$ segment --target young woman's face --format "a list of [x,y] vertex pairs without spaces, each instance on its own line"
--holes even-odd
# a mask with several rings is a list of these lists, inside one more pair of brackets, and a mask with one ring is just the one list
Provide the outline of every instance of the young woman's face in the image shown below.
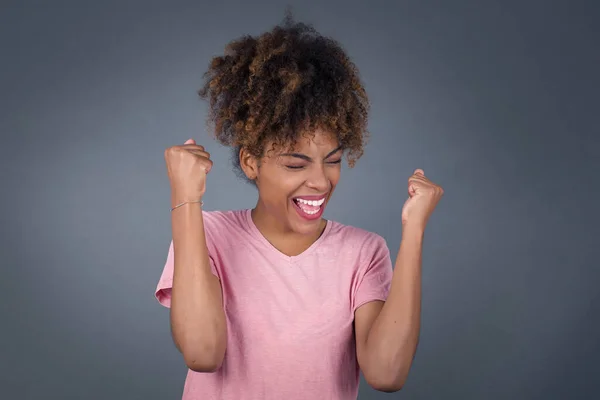
[[341,161],[343,153],[335,136],[318,130],[313,138],[303,138],[292,148],[277,152],[267,151],[259,163],[255,163],[255,179],[259,192],[259,204],[284,230],[304,234],[314,234],[321,225],[321,216],[340,178],[341,166]]

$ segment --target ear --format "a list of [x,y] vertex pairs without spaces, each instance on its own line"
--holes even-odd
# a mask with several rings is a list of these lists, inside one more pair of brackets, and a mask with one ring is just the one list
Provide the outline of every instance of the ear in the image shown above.
[[241,148],[239,152],[239,157],[240,165],[243,171],[247,178],[253,181],[258,177],[259,164],[259,160],[251,154],[244,148]]

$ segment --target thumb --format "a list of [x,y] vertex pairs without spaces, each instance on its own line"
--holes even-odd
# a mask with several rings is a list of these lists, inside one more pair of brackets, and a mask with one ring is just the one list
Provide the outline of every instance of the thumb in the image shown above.
[[423,169],[416,169],[414,172],[414,174],[416,174],[423,175],[424,177],[424,173]]
[[183,144],[196,144],[195,140],[191,139],[189,139]]

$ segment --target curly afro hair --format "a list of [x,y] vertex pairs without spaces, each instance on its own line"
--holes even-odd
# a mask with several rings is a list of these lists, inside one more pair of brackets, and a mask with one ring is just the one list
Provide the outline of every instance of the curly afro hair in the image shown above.
[[218,142],[234,149],[232,160],[237,173],[243,176],[239,163],[239,152],[242,147],[259,159],[265,154],[265,145],[272,144],[273,148],[294,146],[301,137],[313,134],[318,129],[335,134],[346,155],[348,166],[353,167],[357,159],[361,157],[368,134],[367,125],[369,101],[356,67],[337,41],[321,35],[310,25],[295,21],[289,12],[283,22],[271,30],[256,37],[246,35],[227,44],[224,54],[213,58],[207,71],[204,75],[204,86],[198,92],[200,97],[209,101],[208,123]]

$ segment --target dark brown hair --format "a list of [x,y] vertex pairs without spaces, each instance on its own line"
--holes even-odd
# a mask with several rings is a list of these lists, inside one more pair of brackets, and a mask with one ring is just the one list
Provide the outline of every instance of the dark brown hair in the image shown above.
[[369,107],[368,97],[360,80],[357,68],[337,41],[321,35],[310,25],[295,21],[289,12],[283,23],[256,37],[247,35],[227,44],[224,55],[213,58],[204,77],[204,85],[198,94],[204,99],[208,99],[210,104],[208,120],[211,129],[219,142],[234,149],[233,161],[239,173],[239,151],[242,147],[258,158],[264,155],[266,145],[272,143],[275,148],[281,146],[293,146],[302,135],[311,135],[318,128],[336,135],[345,152],[350,168],[362,154],[367,136],[367,122]]

